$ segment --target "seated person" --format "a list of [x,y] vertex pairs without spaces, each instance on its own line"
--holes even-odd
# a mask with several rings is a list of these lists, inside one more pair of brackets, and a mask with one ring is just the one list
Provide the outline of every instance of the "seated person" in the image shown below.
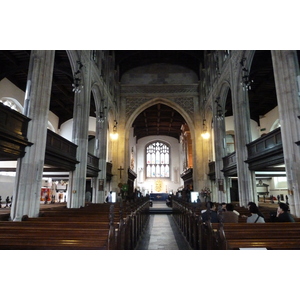
[[[264,219],[265,219],[265,216],[261,212],[255,202],[248,202],[248,209],[250,212],[251,214],[251,208],[254,208],[257,212],[255,213]],[[249,216],[243,215],[242,216],[243,218],[247,218]]]
[[295,222],[294,218],[291,215],[288,211],[289,211],[289,206],[286,204],[282,202],[280,202],[278,206],[277,213],[277,214],[274,221],[277,222]]
[[208,201],[207,204],[208,209],[202,213],[201,212],[202,221],[205,222],[209,220],[210,218],[211,223],[219,223],[219,220],[218,215],[216,211],[217,208],[214,202]]
[[251,205],[249,208],[251,215],[252,216],[247,217],[247,223],[265,223],[265,221],[263,217],[258,214],[259,212],[258,207],[255,205]]
[[238,220],[239,216],[234,211],[234,205],[230,203],[227,203],[226,206],[226,211],[223,211],[221,215],[221,216],[223,223],[238,223]]
[[263,216],[263,212],[262,214],[259,209],[256,204],[257,203],[251,202],[248,203],[248,208],[251,213],[251,207],[256,207],[257,209],[257,214],[263,218],[265,219],[264,214]]
[[[219,211],[219,214],[227,210],[226,207],[227,204],[224,202],[222,202],[219,206],[218,213]],[[239,216],[240,214],[239,212],[234,209],[233,208],[233,212]]]
[[223,202],[219,204],[218,208],[218,212],[219,214],[225,211],[226,211],[226,204],[227,203]]

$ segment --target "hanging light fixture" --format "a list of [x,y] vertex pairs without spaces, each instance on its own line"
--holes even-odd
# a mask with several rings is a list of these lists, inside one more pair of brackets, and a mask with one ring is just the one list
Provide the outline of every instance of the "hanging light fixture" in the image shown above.
[[242,75],[242,79],[241,83],[240,83],[243,88],[243,91],[246,91],[251,90],[251,83],[255,82],[254,81],[250,79],[249,73],[248,69],[244,66],[244,62],[246,59],[247,58],[243,58],[240,62],[243,68],[242,69],[243,74]]
[[114,124],[112,133],[110,135],[112,140],[117,140],[118,138],[117,126],[118,122],[115,120],[114,119]]
[[208,139],[210,138],[210,134],[207,130],[206,122],[205,111],[206,98],[203,99],[204,102],[203,107],[204,105],[203,116],[203,130],[201,134],[201,137],[204,139]]
[[74,74],[74,81],[72,85],[73,89],[72,92],[79,93],[80,93],[83,87],[83,85],[81,83],[81,70],[83,66],[84,65],[80,62],[82,61],[77,61],[78,67],[77,71]]
[[220,97],[217,97],[215,101],[217,103],[216,112],[216,117],[217,121],[221,121],[224,120],[224,115],[222,107],[219,103]]
[[113,130],[111,134],[110,135],[112,140],[117,140],[118,138],[117,125],[118,123],[116,119],[117,119],[117,102],[115,99],[114,103],[115,107],[115,116]]

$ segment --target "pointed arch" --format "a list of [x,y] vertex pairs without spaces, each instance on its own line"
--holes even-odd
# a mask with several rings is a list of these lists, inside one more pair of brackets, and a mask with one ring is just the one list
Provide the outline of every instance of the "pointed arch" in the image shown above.
[[[182,116],[189,127],[189,128],[191,135],[191,141],[195,140],[195,127],[191,117],[190,116],[181,106],[171,100],[164,98],[154,98],[144,103],[135,109],[135,110],[126,121],[125,124],[124,155],[125,161],[129,166],[130,157],[130,153],[129,144],[130,136],[132,125],[137,116],[141,113],[146,109],[154,105],[159,104],[163,104],[171,107],[178,112]],[[192,147],[192,151],[195,152],[195,147]]]
[[103,99],[102,93],[100,88],[98,84],[97,83],[93,83],[91,87],[91,91],[93,95],[94,102],[95,104],[96,112],[99,113],[101,109],[101,99]]
[[220,105],[221,105],[224,112],[225,112],[226,108],[226,102],[228,98],[228,94],[230,91],[230,96],[232,99],[231,92],[231,88],[230,84],[228,80],[224,80],[220,88]]

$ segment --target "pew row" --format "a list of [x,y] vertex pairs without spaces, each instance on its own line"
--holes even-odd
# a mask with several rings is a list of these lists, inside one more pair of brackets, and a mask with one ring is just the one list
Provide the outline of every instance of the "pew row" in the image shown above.
[[[246,218],[241,218],[238,223],[218,223],[202,222],[201,213],[201,209],[206,208],[199,204],[192,204],[177,200],[173,200],[174,219],[182,233],[189,243],[192,249],[197,250],[233,250],[245,248],[265,248],[271,250],[289,250],[300,249],[300,222],[299,222],[291,223],[268,222],[264,223],[246,223]],[[246,208],[240,208],[240,213],[250,214]],[[268,211],[264,211],[266,215]]]
[[68,209],[64,207],[58,207],[49,209],[42,211],[39,218],[29,218],[25,215],[22,222],[0,221],[0,249],[11,250],[116,250],[130,250],[134,249],[141,235],[149,215],[149,201],[143,200],[123,206],[122,204],[94,204],[78,209]]
[[217,231],[214,231],[215,244],[218,250],[237,250],[243,248],[264,248],[270,250],[291,250],[300,249],[300,223],[283,223],[280,222],[276,223],[261,223],[241,224],[227,223],[219,225]]

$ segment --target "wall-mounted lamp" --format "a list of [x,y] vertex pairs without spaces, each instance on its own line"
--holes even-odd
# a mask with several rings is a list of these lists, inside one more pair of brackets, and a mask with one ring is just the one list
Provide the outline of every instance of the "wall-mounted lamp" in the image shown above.
[[205,118],[203,121],[203,131],[201,135],[203,139],[209,139],[210,137],[210,133],[207,131],[206,120]]
[[74,74],[74,81],[72,85],[73,89],[72,92],[79,93],[80,93],[82,88],[83,88],[83,85],[81,83],[81,70],[83,66],[84,65],[80,62],[82,61],[77,61],[78,67],[77,71]]
[[112,140],[117,140],[118,138],[117,125],[118,123],[115,119],[114,122],[113,131],[110,135]]

